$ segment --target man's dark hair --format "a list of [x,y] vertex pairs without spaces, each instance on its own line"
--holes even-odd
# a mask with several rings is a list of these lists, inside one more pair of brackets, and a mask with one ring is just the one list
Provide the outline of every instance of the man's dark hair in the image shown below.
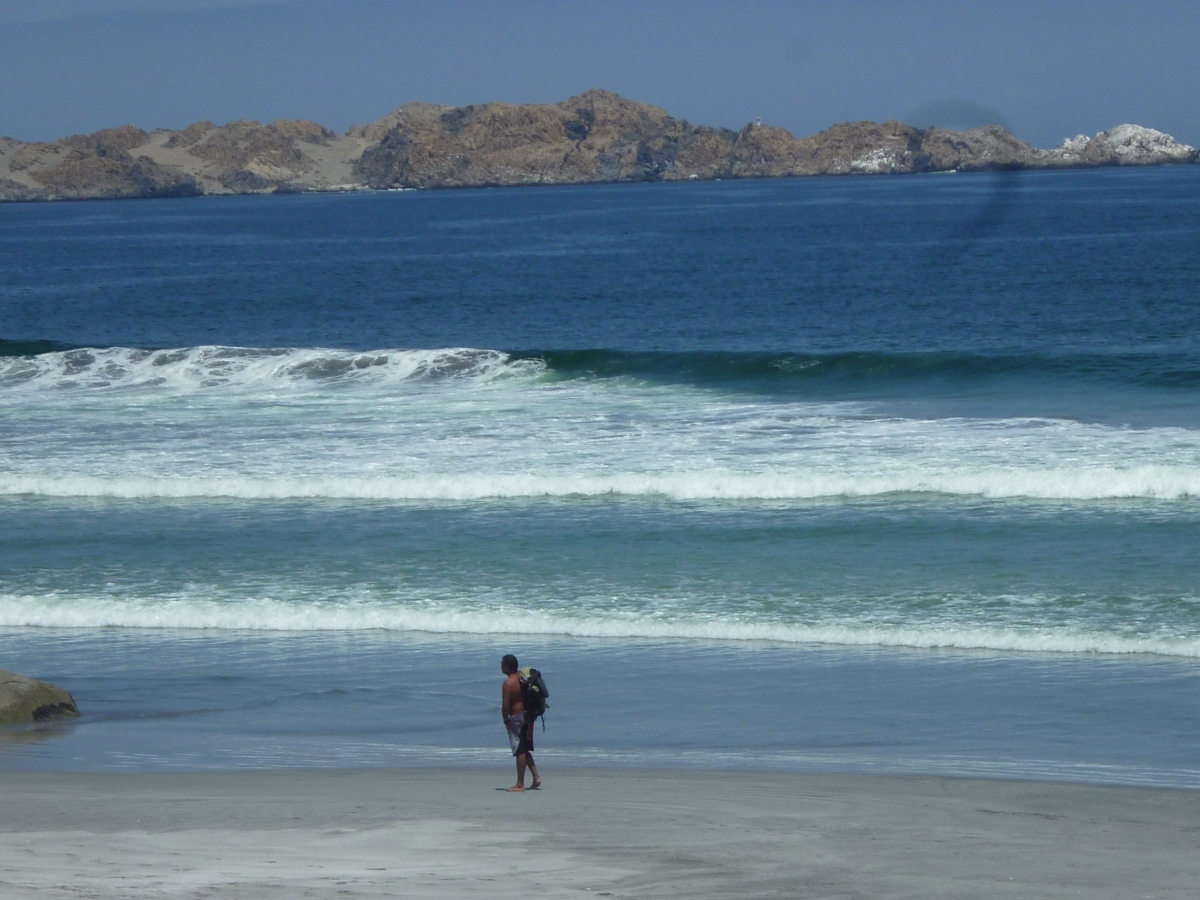
[[511,672],[519,670],[519,665],[517,657],[511,654],[507,654],[502,659],[502,665],[506,670]]

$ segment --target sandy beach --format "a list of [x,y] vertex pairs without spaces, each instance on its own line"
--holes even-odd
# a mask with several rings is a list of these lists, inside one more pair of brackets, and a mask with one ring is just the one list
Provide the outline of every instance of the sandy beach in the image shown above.
[[108,897],[581,897],[961,897],[1114,898],[1188,896],[1200,877],[1200,792],[1025,782],[839,775],[589,770],[556,771],[546,765],[547,785],[541,792],[515,796],[499,791],[511,778],[504,768],[100,775],[1,772],[0,892],[7,898]]

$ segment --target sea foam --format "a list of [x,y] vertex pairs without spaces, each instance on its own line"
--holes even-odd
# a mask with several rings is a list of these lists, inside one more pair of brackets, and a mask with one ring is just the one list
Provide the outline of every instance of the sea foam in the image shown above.
[[724,472],[635,473],[602,475],[500,474],[431,474],[415,476],[373,476],[249,477],[240,475],[169,477],[102,477],[83,475],[0,475],[0,496],[27,496],[135,499],[212,498],[251,500],[329,499],[341,500],[458,501],[552,497],[659,497],[677,501],[732,500],[795,501],[828,498],[860,498],[892,495],[921,494],[998,499],[1070,500],[1081,501],[1135,499],[1186,501],[1200,498],[1200,468],[1189,466],[1147,466],[1128,468],[1000,469],[938,472],[919,469],[876,475],[783,473],[743,474]]

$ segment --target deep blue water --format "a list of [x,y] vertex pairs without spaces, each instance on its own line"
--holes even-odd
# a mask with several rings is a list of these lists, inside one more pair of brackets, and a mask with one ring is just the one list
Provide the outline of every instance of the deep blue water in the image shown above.
[[[6,340],[45,339],[92,346],[184,347],[207,344],[259,347],[577,349],[686,351],[1063,353],[1200,351],[1197,170],[1181,168],[847,179],[797,179],[667,185],[627,185],[322,196],[247,197],[62,205],[11,205],[1,208],[0,318]],[[971,228],[989,208],[995,217],[989,228]]]
[[[1161,169],[18,205],[0,206],[0,666],[67,682],[89,712],[79,723],[0,750],[0,765],[71,767],[357,764],[492,758],[496,654],[514,648],[561,686],[558,731],[545,737],[560,761],[888,769],[1200,784],[1195,683],[1200,646],[1200,169]],[[610,669],[628,681],[616,726],[594,679]],[[730,753],[728,716],[758,723]],[[432,676],[437,698],[411,683]]]

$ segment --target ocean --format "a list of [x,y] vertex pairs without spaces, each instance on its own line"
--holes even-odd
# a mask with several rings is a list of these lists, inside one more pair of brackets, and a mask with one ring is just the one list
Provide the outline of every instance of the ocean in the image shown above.
[[0,731],[0,768],[96,771],[510,763],[499,716],[499,656],[510,651],[543,671],[551,691],[540,766],[660,766],[981,775],[1200,788],[1200,167],[5,205],[0,206],[0,666],[68,686],[84,714],[68,724]]

